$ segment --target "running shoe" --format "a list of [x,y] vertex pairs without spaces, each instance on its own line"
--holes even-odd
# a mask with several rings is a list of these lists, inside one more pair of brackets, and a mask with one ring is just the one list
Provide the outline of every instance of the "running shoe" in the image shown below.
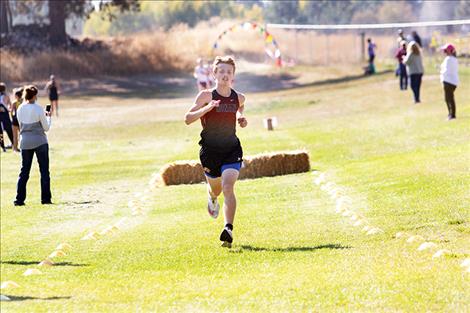
[[216,199],[212,199],[209,195],[208,202],[208,207],[207,205],[209,215],[213,218],[216,219],[218,216],[220,208],[220,207],[216,197]]
[[222,247],[226,247],[231,248],[233,240],[233,236],[232,232],[233,231],[226,227],[225,227],[222,232],[220,236],[220,240],[224,243],[222,243]]

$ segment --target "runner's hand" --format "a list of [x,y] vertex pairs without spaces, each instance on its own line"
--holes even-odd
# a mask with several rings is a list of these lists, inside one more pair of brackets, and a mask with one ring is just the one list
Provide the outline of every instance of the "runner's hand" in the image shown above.
[[248,123],[246,118],[242,116],[237,119],[240,126],[241,127],[243,128],[247,126],[247,122]]
[[218,107],[220,103],[220,100],[211,100],[208,104],[207,106],[211,109],[208,110],[212,110],[214,107]]

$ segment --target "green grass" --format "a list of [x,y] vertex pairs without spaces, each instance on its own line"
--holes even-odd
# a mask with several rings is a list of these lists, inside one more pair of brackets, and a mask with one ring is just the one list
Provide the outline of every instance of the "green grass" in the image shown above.
[[[369,312],[466,312],[470,310],[470,276],[458,264],[470,254],[470,100],[465,89],[470,83],[470,68],[461,68],[462,85],[457,90],[457,121],[447,122],[442,89],[431,68],[423,83],[423,104],[413,105],[411,91],[399,92],[397,79],[390,74],[354,81],[265,93],[247,94],[248,129],[238,130],[246,156],[268,151],[306,148],[310,152],[312,168],[325,172],[328,180],[337,183],[353,200],[353,209],[384,232],[373,236],[365,235],[346,218],[335,213],[335,203],[314,183],[310,173],[241,181],[236,186],[238,209],[235,224],[235,244],[231,250],[219,248],[218,237],[224,220],[211,220],[205,211],[205,185],[177,186],[148,190],[148,182],[152,174],[169,161],[197,158],[200,125],[185,126],[182,117],[192,99],[155,100],[106,96],[63,99],[62,117],[55,119],[49,138],[54,206],[39,206],[38,166],[33,164],[26,207],[12,207],[20,161],[18,156],[10,152],[1,155],[1,281],[15,280],[21,288],[1,290],[17,301],[1,302],[2,312],[203,311],[254,312],[258,311]],[[453,252],[444,258],[432,260],[432,252],[417,252],[417,246],[392,237],[398,230],[418,234]],[[24,277],[22,273],[46,257],[61,242],[69,242],[74,249],[54,267],[42,269],[44,275]],[[96,241],[80,241],[88,231],[98,231],[124,217],[129,218],[120,231]],[[144,203],[144,216],[132,216],[126,203],[141,191],[149,191],[150,199]],[[263,130],[262,118],[277,115],[280,125],[273,133]]]

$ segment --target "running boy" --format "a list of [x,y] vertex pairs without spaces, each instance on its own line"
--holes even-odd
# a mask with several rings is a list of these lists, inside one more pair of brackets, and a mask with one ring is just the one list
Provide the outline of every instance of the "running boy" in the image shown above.
[[219,211],[219,205],[217,198],[222,191],[224,195],[224,209],[225,225],[220,237],[224,247],[231,247],[233,240],[233,224],[236,208],[236,198],[234,192],[234,185],[238,178],[243,156],[241,144],[236,134],[236,122],[243,128],[247,126],[247,120],[243,115],[245,99],[244,95],[232,89],[235,70],[234,58],[217,56],[213,62],[213,71],[216,85],[214,89],[200,91],[196,98],[195,102],[185,116],[185,123],[188,125],[200,119],[203,128],[200,143],[200,160],[203,167],[208,185],[208,212],[211,217],[217,218]]

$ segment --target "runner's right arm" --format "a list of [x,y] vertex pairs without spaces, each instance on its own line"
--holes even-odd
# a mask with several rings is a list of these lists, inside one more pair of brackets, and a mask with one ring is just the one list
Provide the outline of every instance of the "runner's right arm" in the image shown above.
[[218,107],[220,100],[212,100],[212,92],[205,90],[200,92],[196,98],[195,102],[190,109],[185,115],[185,120],[186,126],[194,122],[199,119],[208,112],[212,110],[214,107]]

